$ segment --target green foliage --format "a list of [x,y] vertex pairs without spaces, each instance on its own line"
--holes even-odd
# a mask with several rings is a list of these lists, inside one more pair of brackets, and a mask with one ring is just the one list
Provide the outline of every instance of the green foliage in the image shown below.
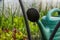
[[[19,30],[20,33],[22,33],[20,36],[18,32],[16,34],[16,38],[17,40],[24,39],[24,37],[27,37],[27,33],[26,28],[25,21],[23,16],[19,16],[15,14],[19,14],[19,11],[15,11],[13,14],[12,11],[10,8],[6,8],[8,9],[6,10],[2,13],[1,11],[2,15],[0,17],[0,22],[1,20],[0,25],[0,31],[1,37],[0,35],[1,38],[0,39],[3,40],[13,40],[12,33],[13,33],[12,29],[13,31],[14,27],[18,30]],[[41,34],[39,32],[39,30],[36,23],[33,23],[29,21],[30,28],[31,32],[31,35],[37,35]],[[5,32],[8,31],[10,32]],[[9,15],[6,15],[7,14]],[[35,36],[35,37],[36,37],[37,36]]]
[[[8,8],[5,11],[4,8],[2,8],[2,12],[0,12],[0,14],[2,14],[2,15],[0,15],[0,40],[13,40],[12,34],[13,35],[13,31],[12,31],[15,27],[17,30],[16,30],[17,32],[15,34],[16,35],[16,40],[21,40],[24,39],[24,37],[27,37],[26,25],[25,25],[25,21],[23,16],[19,16],[20,10],[19,10],[20,8],[18,8],[18,11],[16,7],[16,10],[13,13],[11,8]],[[31,34],[33,38],[37,38],[37,37],[40,38],[41,35],[37,24],[29,21],[28,21],[29,22],[30,30],[31,30]],[[47,14],[48,10],[46,5],[46,9],[44,11],[41,8],[43,8],[40,6],[40,8],[39,8],[40,19]],[[52,16],[57,16],[58,14],[57,13],[56,14],[52,14]],[[35,3],[34,4],[32,4],[33,7],[35,7]],[[52,9],[52,6],[51,6]],[[8,31],[10,31],[8,32]],[[20,31],[18,32],[18,31]],[[41,5],[41,4],[40,4]],[[36,40],[36,39],[35,40]]]

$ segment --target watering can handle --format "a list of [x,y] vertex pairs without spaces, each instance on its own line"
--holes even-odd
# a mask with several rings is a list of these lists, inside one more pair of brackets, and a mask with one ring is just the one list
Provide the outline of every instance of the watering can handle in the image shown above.
[[[56,12],[60,13],[60,9],[56,8],[53,9],[49,11],[48,12],[47,16],[45,17],[49,20],[55,20],[51,18],[52,13]],[[60,18],[56,19],[59,20],[60,20]]]

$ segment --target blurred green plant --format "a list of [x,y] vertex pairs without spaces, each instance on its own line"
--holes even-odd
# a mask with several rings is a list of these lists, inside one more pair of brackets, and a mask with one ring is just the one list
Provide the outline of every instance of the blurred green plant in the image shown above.
[[[16,35],[16,38],[17,40],[21,40],[27,38],[27,32],[26,32],[25,22],[24,22],[24,17],[23,16],[19,16],[20,13],[20,10],[19,10],[20,8],[16,8],[14,12],[12,12],[12,8],[10,8],[8,7],[8,8],[4,9],[4,3],[3,3],[3,8],[2,8],[2,11],[0,11],[0,40],[13,40],[14,38],[12,36],[13,35],[13,30],[18,31],[15,34]],[[40,34],[39,28],[38,28],[38,25],[35,23],[29,21],[29,26],[30,26],[31,34],[33,38],[37,38],[37,39],[40,38],[41,34]],[[46,7],[45,10],[40,9],[42,8],[42,3],[40,3],[39,12],[40,13],[40,19],[47,14],[48,11],[50,10],[48,8],[46,4]],[[52,14],[53,16],[57,16],[58,15],[56,12],[55,14]],[[35,4],[32,4],[33,7],[35,7]],[[51,4],[51,8],[53,8]],[[16,28],[15,30],[14,28]],[[33,39],[36,40],[36,39]],[[39,37],[37,38],[37,37]]]

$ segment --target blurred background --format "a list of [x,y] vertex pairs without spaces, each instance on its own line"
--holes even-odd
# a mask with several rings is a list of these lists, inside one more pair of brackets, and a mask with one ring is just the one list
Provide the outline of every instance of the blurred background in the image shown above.
[[[56,7],[60,8],[59,4],[60,6],[60,0],[28,0],[30,1],[26,0],[22,0],[25,8],[27,9],[32,7],[36,7],[34,8],[39,9],[40,5],[42,10],[43,8],[43,10],[47,8],[46,7],[47,5],[48,9],[52,7],[51,6],[55,8]],[[17,8],[20,7],[19,2],[18,0],[4,0],[4,7],[10,7],[11,9],[11,6],[14,10],[17,6]],[[3,0],[0,1],[0,5],[2,8],[3,4],[2,6],[3,2],[2,3]]]
[[[19,4],[19,0],[0,0],[0,40],[27,40],[28,37],[27,36],[26,27],[23,15],[21,9],[20,5]],[[22,0],[23,4],[25,8],[25,12],[26,11],[30,8],[34,8],[38,10],[40,15],[40,21],[42,17],[46,15],[48,11],[54,8],[59,8],[60,10],[60,0]],[[33,40],[41,40],[42,38],[42,37],[37,24],[29,21],[30,20],[28,20],[30,28],[32,39]],[[55,16],[56,16],[56,14],[52,14]]]

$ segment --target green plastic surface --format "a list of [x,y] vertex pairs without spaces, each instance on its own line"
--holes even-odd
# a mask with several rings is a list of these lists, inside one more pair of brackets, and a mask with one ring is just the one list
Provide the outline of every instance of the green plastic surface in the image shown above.
[[[42,22],[40,22],[40,24],[37,22],[40,26],[39,25],[40,29],[44,31],[45,32],[41,32],[44,33],[46,35],[46,39],[49,40],[49,38],[54,29],[60,20],[60,17],[54,17],[50,16],[52,15],[52,13],[56,12],[60,12],[60,9],[56,8],[53,9],[47,12],[49,13],[47,15],[42,17]],[[55,35],[53,40],[60,40],[60,27]],[[49,28],[49,33],[47,33],[47,32]],[[41,29],[42,26],[44,28]],[[48,29],[47,30],[47,28],[48,28]],[[45,30],[43,30],[43,29],[44,29]],[[47,36],[48,35],[50,36]]]

